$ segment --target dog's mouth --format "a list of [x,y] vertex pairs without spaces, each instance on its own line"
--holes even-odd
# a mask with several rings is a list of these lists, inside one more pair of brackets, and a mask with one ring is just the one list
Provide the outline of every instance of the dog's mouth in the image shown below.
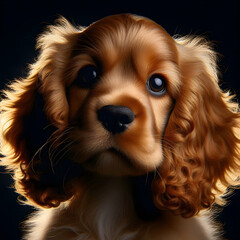
[[122,158],[126,160],[126,163],[127,161],[130,165],[131,162],[129,158],[122,152],[121,151],[116,149],[117,148],[112,147],[107,150],[108,151],[112,153],[122,157]]
[[84,168],[88,171],[93,172],[104,175],[116,176],[131,175],[142,175],[143,171],[139,170],[137,166],[135,166],[134,161],[121,151],[113,147],[110,148],[91,157],[86,161],[83,164]]

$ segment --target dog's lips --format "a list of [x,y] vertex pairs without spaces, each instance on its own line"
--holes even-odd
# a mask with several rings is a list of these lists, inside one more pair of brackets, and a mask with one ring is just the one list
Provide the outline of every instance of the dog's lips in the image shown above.
[[115,149],[117,148],[112,147],[111,148],[106,151],[108,151],[114,154],[116,154],[122,157],[123,157],[123,159],[129,160],[130,162],[130,160],[124,153],[119,150]]
[[[132,163],[132,160],[127,157],[122,151],[115,149],[117,148],[112,147],[110,148],[109,148],[100,153],[101,154],[108,154],[108,153],[112,155],[114,159],[114,157],[122,158],[120,159],[125,162],[125,163],[129,165],[129,167],[134,167]],[[98,157],[99,153],[95,155],[88,160],[87,161],[87,162],[96,161],[96,160]]]
[[135,165],[133,160],[132,160],[128,157],[121,151],[113,147],[111,147],[106,150],[91,157],[83,163],[84,169],[91,172],[95,172],[106,175],[141,175],[144,173],[136,166]]

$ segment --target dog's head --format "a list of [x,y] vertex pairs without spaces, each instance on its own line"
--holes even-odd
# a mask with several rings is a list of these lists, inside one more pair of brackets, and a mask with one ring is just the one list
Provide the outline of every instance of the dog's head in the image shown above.
[[19,192],[42,206],[56,206],[62,201],[69,199],[76,191],[70,178],[91,173],[115,176],[135,176],[155,172],[156,176],[152,184],[153,199],[157,207],[166,208],[184,216],[190,216],[205,208],[211,207],[216,195],[223,193],[228,185],[232,184],[239,172],[238,154],[239,144],[237,129],[239,125],[238,107],[231,99],[228,93],[224,93],[219,89],[215,54],[204,39],[195,37],[173,38],[159,25],[146,18],[123,14],[104,18],[85,29],[74,27],[64,19],[59,20],[57,25],[49,27],[47,31],[39,37],[38,46],[40,53],[38,60],[31,67],[28,79],[19,80],[11,85],[11,90],[5,92],[6,98],[1,102],[2,120],[2,153],[6,156],[2,163],[15,172],[16,186]]

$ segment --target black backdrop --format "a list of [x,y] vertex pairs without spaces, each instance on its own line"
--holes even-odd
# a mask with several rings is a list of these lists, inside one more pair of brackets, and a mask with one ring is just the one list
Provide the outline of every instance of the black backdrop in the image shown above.
[[[216,49],[221,55],[219,62],[220,69],[222,73],[222,88],[231,90],[237,94],[238,98],[240,97],[239,60],[240,51],[239,42],[240,26],[239,22],[240,10],[239,1],[230,0],[226,1],[212,0],[201,0],[161,1],[163,0],[127,1],[123,0],[117,2],[85,0],[74,1],[70,0],[60,1],[36,1],[0,0],[0,88],[2,89],[5,83],[17,77],[24,76],[27,74],[27,64],[32,62],[37,55],[35,49],[36,37],[48,24],[52,24],[56,18],[62,15],[71,21],[79,25],[86,26],[95,21],[105,16],[120,13],[132,13],[148,17],[155,21],[164,27],[171,35],[176,34],[184,35],[190,33],[203,35],[215,43]],[[16,200],[18,196],[10,186],[12,182],[11,178],[0,167],[0,239],[5,240],[19,240],[21,235],[20,224],[32,210],[30,207],[19,205]],[[235,194],[231,198],[231,203],[227,206],[219,217],[225,226],[226,236],[229,240],[240,239],[240,205],[240,196],[239,191],[235,191]]]

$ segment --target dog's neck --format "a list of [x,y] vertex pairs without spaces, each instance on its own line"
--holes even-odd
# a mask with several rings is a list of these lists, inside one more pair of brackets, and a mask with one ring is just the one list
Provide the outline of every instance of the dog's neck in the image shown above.
[[[120,212],[122,206],[124,209],[131,209],[134,215],[135,215],[142,220],[146,221],[151,220],[151,221],[158,217],[160,212],[155,206],[152,199],[151,190],[151,184],[154,174],[147,174],[149,175],[130,177],[125,176],[119,177],[115,177],[95,175],[90,175],[86,177],[85,182],[85,189],[79,197],[83,205],[85,201],[88,206],[92,201],[94,207],[96,202],[101,205],[103,203],[102,207],[111,208],[111,215],[114,211],[112,209],[118,208]],[[86,199],[90,197],[90,200]]]
[[114,177],[92,176],[87,181],[85,190],[71,202],[71,206],[76,216],[86,229],[94,229],[97,236],[102,236],[101,240],[106,238],[102,237],[107,235],[106,239],[117,239],[117,236],[122,236],[123,234],[132,235],[133,237],[136,233],[130,229],[134,229],[133,222],[135,226],[140,223],[136,215],[131,186],[129,183],[130,179],[126,177]]

